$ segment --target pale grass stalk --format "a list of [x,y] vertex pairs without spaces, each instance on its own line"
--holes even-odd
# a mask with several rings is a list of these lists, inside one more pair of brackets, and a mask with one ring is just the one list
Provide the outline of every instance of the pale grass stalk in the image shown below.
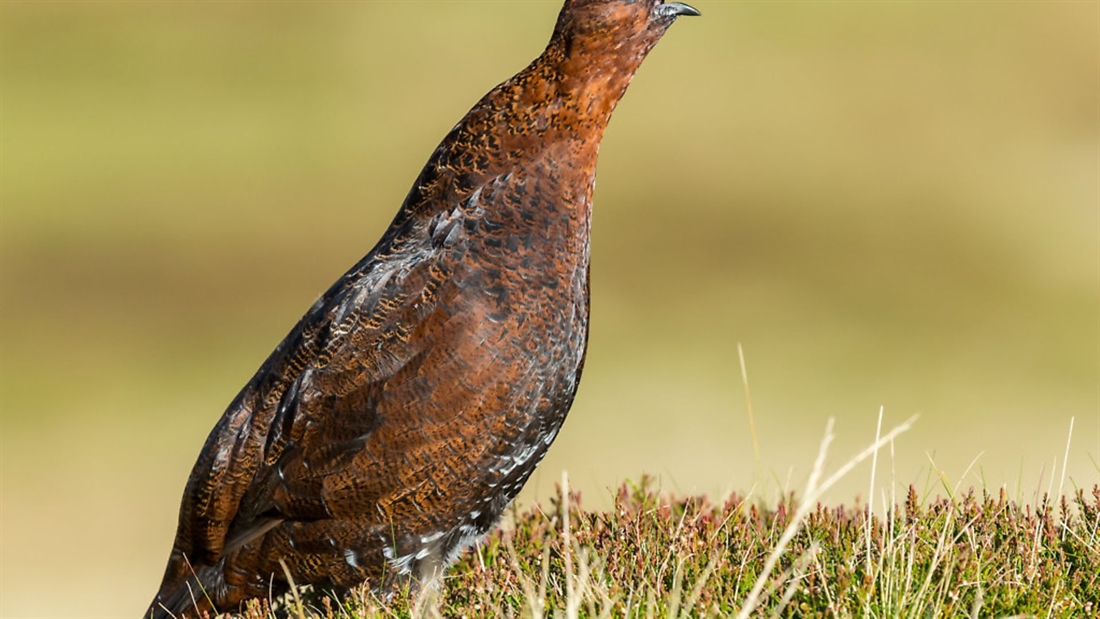
[[890,448],[891,468],[891,505],[896,506],[896,467],[895,448],[895,444],[892,439],[889,443]]
[[[798,585],[805,576],[805,569],[812,559],[817,564],[817,552],[820,546],[815,541],[806,552],[801,555],[787,573],[786,572],[781,580],[789,580],[788,584],[781,598],[778,606],[771,614],[771,619],[778,619],[781,613],[790,602],[797,590]],[[827,597],[829,588],[825,587]],[[830,596],[829,600],[831,605],[832,601]]]
[[942,610],[945,604],[945,600],[949,594],[948,590],[953,582],[955,569],[958,563],[957,559],[957,555],[949,549],[945,549],[943,573],[938,580],[935,599],[935,603],[933,606],[934,614],[942,616]]
[[[939,597],[940,601],[946,594],[946,589],[951,581],[950,577],[956,564],[956,554],[947,551],[947,533],[950,528],[955,516],[955,512],[953,508],[949,511],[935,549],[926,579],[918,592],[916,600],[923,606],[927,593],[930,589],[932,578],[940,562],[944,561],[946,565],[940,578],[939,585]],[[979,515],[964,524],[960,533],[953,537],[950,542],[952,546],[962,537],[969,534],[974,524],[981,516]]]
[[[593,590],[597,592],[602,599],[603,609],[598,616],[597,619],[606,619],[610,618],[615,608],[615,601],[610,594],[606,582],[598,581],[599,586],[593,589]],[[606,574],[601,568],[601,573]]]
[[936,464],[934,458],[934,454],[925,452],[926,457],[930,462],[929,476],[934,476],[940,483],[940,484],[952,500],[954,500],[954,490],[944,471],[941,470]]
[[279,563],[287,579],[294,602],[296,616],[300,619],[305,619],[305,615],[304,608],[301,601],[296,584],[290,571],[284,560],[280,557]]
[[908,607],[908,602],[909,594],[913,586],[913,574],[915,555],[916,555],[915,548],[918,538],[911,527],[906,531],[909,544],[905,547],[907,551],[906,574],[905,582],[902,591],[902,596],[899,605],[899,610]]
[[806,490],[807,498],[802,505],[810,505],[809,496],[813,495],[818,488],[818,483],[824,471],[825,461],[829,446],[834,439],[833,428],[835,421],[831,416],[827,421],[825,433],[809,477]]
[[[197,601],[194,594],[194,591],[190,583],[191,582],[186,582],[187,586],[189,595],[192,601],[193,607],[197,609],[198,607]],[[205,591],[200,582],[199,586],[205,596]]]
[[550,554],[551,549],[548,543],[544,549],[542,559],[542,571],[541,571],[538,597],[538,601],[540,605],[540,609],[544,608],[549,580]]
[[1061,585],[1061,580],[1055,582],[1055,587],[1051,597],[1050,607],[1048,609],[1047,617],[1048,619],[1053,616],[1054,606],[1057,599],[1057,594]]
[[[761,599],[769,599],[785,583],[791,584],[792,578],[795,583],[805,574],[800,574],[801,567],[805,561],[812,560],[819,570],[823,571],[823,567],[819,561],[816,553],[819,548],[819,544],[815,541],[811,543],[811,548],[797,557],[793,565],[778,576],[769,583],[760,596]],[[824,588],[823,590],[830,604],[832,599],[828,588]],[[773,610],[773,613],[782,611],[783,604],[780,604],[779,610]]]
[[627,593],[627,597],[624,603],[624,616],[634,616],[634,597],[639,588],[640,587],[630,587]]
[[[945,547],[948,530],[953,522],[955,515],[954,510],[949,510],[943,528],[940,533],[928,573],[912,604],[918,604],[917,609],[923,609],[928,603],[927,599],[932,587],[932,579],[936,569],[941,561],[947,561],[950,557],[945,556]],[[952,485],[947,478],[946,473],[937,467],[932,454],[926,454],[930,461],[931,470],[941,482],[953,504],[956,500],[956,494],[972,468],[982,456],[981,452],[977,457],[975,457],[964,471],[957,484]],[[943,588],[948,579],[945,577],[941,578],[937,597],[941,601],[944,594]],[[950,561],[944,571],[948,573],[952,570],[954,563]],[[964,527],[963,533],[974,523],[972,521]],[[957,536],[953,541],[958,540]]]
[[[1036,517],[1036,527],[1034,535],[1034,542],[1029,563],[1028,576],[1028,584],[1030,587],[1038,573],[1037,564],[1038,555],[1041,544],[1041,540],[1044,524],[1043,519],[1039,515],[1040,504],[1038,500],[1038,490],[1037,488],[1034,506]],[[1055,462],[1052,467],[1047,489],[1046,496],[1049,500],[1053,486],[1054,471],[1057,467],[1057,458],[1055,458]]]
[[[834,609],[834,616],[836,616],[835,607],[836,609],[835,602],[828,587],[823,587],[823,591],[825,594],[829,607]],[[824,566],[820,562],[819,558],[816,554],[813,556],[813,560],[818,570],[824,573]]]
[[444,619],[440,609],[439,604],[434,604],[429,607],[428,613],[429,612],[430,619]]
[[1096,554],[1100,554],[1100,546],[1096,546],[1096,536],[1094,531],[1089,540],[1086,540],[1070,529],[1067,523],[1063,522],[1063,533],[1067,532],[1072,536],[1079,541],[1091,552]]
[[[1071,417],[1066,446],[1063,459],[1063,464],[1058,493],[1059,501],[1063,495],[1066,471],[1068,463],[1068,459],[1075,421],[1075,417]],[[1064,541],[1066,531],[1069,527],[1064,523],[1062,528],[1061,541]]]
[[975,598],[970,611],[970,619],[980,619],[980,612],[984,602],[984,594],[983,589],[980,583],[978,583]]
[[835,422],[832,418],[828,420],[824,437],[807,486],[807,493],[791,521],[766,561],[761,572],[738,615],[738,619],[746,619],[760,603],[760,595],[774,567],[800,528],[803,520],[807,517],[822,495],[826,491],[847,474],[857,465],[872,455],[877,449],[911,427],[918,416],[914,415],[837,469],[826,481],[818,485],[818,481],[821,477],[828,448],[833,439],[832,428]]
[[[875,484],[875,477],[877,466],[878,449],[876,448],[873,454],[867,503],[866,538],[866,547],[865,568],[868,575],[872,574],[872,553],[871,549],[872,541],[874,492]],[[881,437],[881,429],[884,410],[884,406],[880,406],[877,423],[875,442],[877,444]],[[868,598],[864,613],[869,614],[869,610],[870,598]]]
[[[945,575],[953,572],[955,563],[946,553],[947,532],[955,519],[955,509],[948,510],[943,530],[939,534],[939,538],[936,543],[936,548],[932,555],[932,563],[922,585],[914,600],[914,604],[920,604],[919,608],[923,608],[926,604],[926,598],[932,587],[932,578],[938,565],[943,561],[948,562],[945,568],[945,574],[939,582],[938,598],[942,600],[946,593],[944,589],[950,579]],[[955,496],[959,488],[970,473],[970,469],[975,466],[981,456],[979,453],[970,463],[959,479],[959,483],[952,487],[947,481],[947,474],[937,467],[935,461],[930,458],[932,469],[943,482],[948,494],[948,498],[954,503],[956,500]],[[953,544],[973,526],[977,516],[965,524],[962,531],[952,540]]]
[[906,592],[905,583],[911,581],[911,564],[909,560],[911,545],[907,543],[909,536],[906,531],[894,532],[884,552],[890,556],[889,568],[884,570],[887,577],[887,583],[884,588],[889,594],[888,600],[890,605],[884,609],[884,617],[899,615],[904,607],[904,599]]
[[[178,619],[176,615],[169,610],[162,604],[158,604],[160,608],[169,614],[172,619]],[[189,583],[186,583],[188,587],[189,593],[192,599],[193,603],[195,603],[195,599]],[[150,618],[152,615],[150,613]]]
[[[598,593],[595,586],[596,582],[592,575],[593,564],[588,562],[591,560],[587,552],[577,554],[582,557],[580,585],[578,588],[581,594],[581,598],[586,602],[588,617],[598,617],[596,605]],[[578,548],[579,551],[583,550]]]
[[[886,504],[885,492],[883,492],[884,510],[887,520],[887,533],[884,532],[884,540],[882,556],[880,558],[880,575],[885,573],[887,578],[885,590],[892,593],[895,575],[897,544],[899,540],[895,538],[895,521],[897,517],[896,477],[895,443],[892,439],[889,443],[890,450],[891,470],[890,497],[889,503]],[[886,555],[890,556],[889,570],[885,567]]]
[[[982,584],[980,580],[983,574],[982,567],[982,554],[979,552],[975,552],[978,566],[976,572],[977,577],[979,580],[975,582],[976,590],[975,599],[970,612],[970,619],[979,619],[981,608],[984,602],[984,594]],[[978,540],[975,538],[972,530],[968,529],[967,534],[970,544],[971,549],[975,549],[979,548]]]
[[682,593],[683,565],[683,559],[677,561],[673,576],[673,587],[671,592],[669,605],[667,613],[670,618],[674,619],[678,619],[679,615],[680,598]]
[[[663,575],[671,560],[675,557],[677,550],[676,546],[672,545],[669,549],[657,572],[657,582],[663,581]],[[685,509],[681,516],[679,521],[673,534],[673,539],[679,540],[682,534],[688,510]]]
[[739,341],[738,346],[738,352],[741,372],[745,393],[746,403],[751,435],[754,449],[754,456],[757,469],[759,469],[761,462],[761,458],[757,435],[747,372],[747,367],[742,345]]
[[716,566],[717,558],[712,555],[707,565],[695,584],[684,606],[684,611],[690,613],[697,603],[706,584],[712,576]]
[[735,589],[733,595],[735,598],[740,596],[740,591],[742,576],[747,566],[748,557],[748,553],[746,552],[742,554],[742,558],[737,571],[737,576]]
[[475,543],[475,555],[477,559],[478,565],[481,572],[485,572],[486,568],[482,554],[483,549],[482,547],[481,540],[477,540]]
[[[189,571],[194,576],[195,580],[199,587],[200,592],[205,599],[212,607],[216,608],[213,602],[193,567],[189,559],[184,554],[184,560]],[[188,593],[191,599],[194,608],[198,607],[197,601],[193,587],[187,582]],[[167,611],[167,608],[160,604],[161,608]],[[169,611],[169,614],[175,617],[175,615]]]
[[760,598],[763,599],[768,599],[777,591],[778,591],[782,584],[789,579],[791,572],[790,568],[781,574],[776,578],[771,580],[767,586],[762,592]]
[[566,603],[566,615],[568,619],[577,619],[578,615],[577,601],[575,597],[573,578],[572,557],[571,547],[569,489],[567,471],[562,470],[562,493],[563,550],[565,567]]
[[[437,619],[441,614],[439,608],[441,596],[441,591],[434,582],[421,588],[415,599],[411,612],[412,616],[418,618],[426,618]],[[303,616],[298,619],[305,619]]]
[[522,567],[520,563],[511,537],[505,537],[505,543],[513,568],[523,590],[525,599],[527,600],[532,619],[543,619],[542,604],[543,596],[537,596],[533,584],[523,571]]
[[[888,563],[893,564],[892,550],[890,537],[892,533],[893,515],[887,503],[885,488],[879,492],[884,517],[882,541],[881,548],[876,561],[874,583],[881,592],[880,597],[881,603],[888,604],[888,595],[891,576],[887,567]],[[865,615],[870,616],[867,608],[865,606]]]
[[952,502],[955,502],[958,491],[961,487],[967,477],[976,465],[978,461],[984,454],[984,449],[969,463],[960,478],[957,484],[955,485],[951,495]]
[[[589,589],[590,565],[587,553],[578,545],[574,545],[573,551],[576,555],[578,559],[577,566],[578,571],[575,582],[574,591],[576,598],[573,602],[573,606],[578,612],[582,601],[587,597],[587,593]],[[590,604],[589,610],[594,611]]]
[[[726,517],[721,524],[710,537],[709,542],[713,543],[729,522],[733,517],[741,514],[755,492],[757,487],[755,483],[754,484],[746,495],[736,509],[732,510]],[[723,502],[728,502],[729,496],[727,496],[727,500]]]

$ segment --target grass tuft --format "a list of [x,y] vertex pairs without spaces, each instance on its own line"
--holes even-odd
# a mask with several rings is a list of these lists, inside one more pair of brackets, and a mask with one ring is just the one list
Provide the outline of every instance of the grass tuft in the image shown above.
[[[303,616],[348,619],[384,617],[619,617],[660,618],[730,616],[741,613],[759,576],[766,574],[753,617],[1080,617],[1100,614],[1100,486],[1055,500],[1046,495],[1036,506],[1018,504],[1004,492],[971,492],[923,503],[911,485],[902,503],[869,520],[867,508],[804,506],[790,493],[771,506],[753,503],[736,494],[716,503],[704,497],[675,497],[658,493],[648,477],[640,483],[620,486],[612,511],[585,511],[579,494],[559,491],[547,507],[511,513],[509,525],[493,533],[450,570],[438,598],[420,608],[407,590],[387,606],[360,590],[340,601],[323,595],[308,599]],[[775,552],[778,543],[801,512],[807,514],[783,553]],[[243,614],[250,619],[270,617],[271,605],[262,601]],[[300,603],[291,596],[287,608],[297,616]],[[768,558],[775,556],[775,571],[767,572]]]
[[826,477],[823,465],[833,436],[830,419],[802,498],[789,491],[770,502],[734,494],[721,501],[661,494],[650,478],[618,488],[611,511],[585,511],[579,493],[571,492],[565,473],[547,508],[513,509],[506,523],[480,543],[447,573],[440,590],[401,589],[384,603],[364,588],[342,597],[296,587],[280,601],[254,601],[242,614],[247,619],[278,617],[341,619],[428,617],[633,618],[728,617],[871,617],[894,618],[956,617],[1100,617],[1100,486],[1066,495],[1051,496],[1051,487],[1029,505],[1008,497],[1006,489],[960,492],[932,462],[931,470],[943,485],[945,497],[924,500],[911,484],[900,505],[892,489],[878,512],[871,505],[827,508],[819,502],[822,493],[862,461],[872,459],[872,490],[879,448],[889,445],[892,461],[894,439],[913,425],[913,417],[882,435],[880,410],[876,441]]

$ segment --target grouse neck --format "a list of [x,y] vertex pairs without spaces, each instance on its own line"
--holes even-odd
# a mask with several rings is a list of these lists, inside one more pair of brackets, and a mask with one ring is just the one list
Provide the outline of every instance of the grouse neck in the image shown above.
[[569,144],[570,157],[576,160],[595,155],[614,108],[625,92],[632,75],[616,69],[607,69],[571,59],[556,46],[552,45],[524,69],[489,93],[461,124],[465,133],[478,136],[493,127],[499,130],[499,141],[494,145],[506,160],[518,157],[530,157],[539,152]]
[[617,105],[624,95],[643,59],[645,53],[620,55],[608,54],[575,42],[571,46],[568,40],[552,42],[539,60],[553,68],[549,72],[554,76],[557,93],[565,110],[583,124],[591,124],[602,135]]

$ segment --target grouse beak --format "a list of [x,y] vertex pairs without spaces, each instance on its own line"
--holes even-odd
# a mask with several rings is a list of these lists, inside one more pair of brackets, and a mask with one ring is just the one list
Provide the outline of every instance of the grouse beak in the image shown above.
[[666,2],[657,7],[658,14],[662,17],[667,18],[675,18],[681,16],[700,16],[701,12],[688,4],[677,2]]

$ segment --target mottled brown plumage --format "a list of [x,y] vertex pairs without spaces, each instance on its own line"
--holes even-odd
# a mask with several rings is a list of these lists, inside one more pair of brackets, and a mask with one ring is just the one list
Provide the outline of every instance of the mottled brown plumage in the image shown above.
[[396,581],[433,581],[464,547],[489,530],[544,456],[571,406],[583,366],[587,336],[590,211],[598,148],[608,120],[642,60],[678,15],[698,13],[689,6],[657,0],[566,0],[547,50],[528,67],[487,94],[446,137],[428,161],[389,229],[371,252],[340,279],[313,306],[239,394],[210,433],[188,481],[181,505],[178,530],[163,583],[146,616],[193,615],[202,609],[235,610],[243,600],[285,590],[282,559],[296,581],[340,590],[366,582],[379,591]]

